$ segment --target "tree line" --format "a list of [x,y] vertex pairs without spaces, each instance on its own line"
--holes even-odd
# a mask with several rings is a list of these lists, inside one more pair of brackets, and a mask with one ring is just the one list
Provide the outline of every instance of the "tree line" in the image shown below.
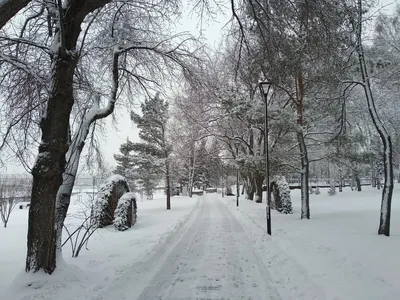
[[[390,235],[390,214],[394,180],[394,166],[398,164],[397,112],[398,10],[391,17],[381,14],[376,18],[372,42],[366,43],[366,26],[374,12],[372,1],[316,1],[299,2],[270,0],[229,1],[232,18],[220,48],[213,53],[190,34],[174,32],[174,26],[181,13],[181,4],[177,1],[121,1],[99,0],[37,1],[6,0],[0,3],[0,46],[1,134],[0,151],[14,154],[32,175],[31,205],[29,213],[28,245],[26,263],[26,272],[43,270],[51,274],[56,268],[57,257],[61,254],[61,235],[81,157],[86,144],[91,155],[88,161],[93,163],[101,153],[98,146],[98,133],[107,118],[120,106],[132,110],[131,118],[140,131],[141,142],[127,141],[116,156],[120,172],[151,195],[155,182],[165,177],[168,209],[170,205],[171,182],[187,185],[190,192],[194,186],[214,186],[220,183],[223,165],[239,169],[247,197],[262,203],[266,147],[270,154],[270,176],[298,173],[301,185],[301,218],[309,219],[311,215],[309,201],[310,171],[318,162],[326,160],[341,166],[356,177],[369,165],[377,182],[383,176],[382,203],[378,234]],[[265,100],[258,89],[260,81],[267,81],[272,85],[269,97]],[[203,12],[213,8],[206,0],[192,2],[193,7]],[[268,139],[265,130],[265,101],[268,107]],[[133,106],[142,101],[140,115]],[[36,160],[32,166],[29,162],[33,156]]]

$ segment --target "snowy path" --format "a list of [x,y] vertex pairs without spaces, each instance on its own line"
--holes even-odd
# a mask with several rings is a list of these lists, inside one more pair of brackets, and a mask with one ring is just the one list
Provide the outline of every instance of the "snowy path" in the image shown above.
[[211,196],[206,196],[201,200],[200,212],[181,239],[162,262],[161,267],[137,299],[143,300],[170,299],[281,299],[276,289],[271,285],[272,281],[267,269],[254,250],[251,242],[247,237],[242,226],[227,208],[219,199]]

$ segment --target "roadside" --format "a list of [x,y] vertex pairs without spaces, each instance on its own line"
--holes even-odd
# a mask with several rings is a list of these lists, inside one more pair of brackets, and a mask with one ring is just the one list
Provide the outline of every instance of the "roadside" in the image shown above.
[[239,209],[236,206],[235,197],[220,198],[230,209],[246,229],[265,264],[269,266],[272,279],[282,287],[279,291],[284,299],[398,299],[400,288],[397,282],[400,275],[400,262],[398,258],[398,250],[400,246],[400,207],[396,192],[393,200],[392,223],[392,236],[388,238],[376,235],[379,218],[380,191],[365,186],[365,191],[358,193],[347,190],[335,196],[328,196],[326,190],[322,189],[320,195],[311,195],[311,220],[300,220],[300,193],[295,190],[291,192],[294,211],[294,215],[282,215],[273,210],[272,215],[272,237],[266,234],[265,203],[259,204],[241,198]]
[[[89,250],[84,249],[78,258],[70,258],[70,250],[67,245],[63,249],[65,262],[60,261],[56,271],[50,276],[44,274],[27,274],[23,271],[26,251],[26,235],[28,210],[18,210],[11,216],[9,227],[0,229],[0,282],[0,295],[5,295],[5,299],[46,299],[69,300],[90,299],[116,278],[123,274],[129,266],[143,262],[152,258],[160,246],[174,236],[176,232],[182,229],[190,218],[195,215],[199,201],[199,197],[172,197],[172,208],[169,212],[165,208],[165,199],[160,198],[149,201],[138,202],[138,219],[136,224],[130,229],[124,232],[117,232],[112,226],[98,230],[92,237],[88,246]],[[74,219],[68,220],[73,223]]]

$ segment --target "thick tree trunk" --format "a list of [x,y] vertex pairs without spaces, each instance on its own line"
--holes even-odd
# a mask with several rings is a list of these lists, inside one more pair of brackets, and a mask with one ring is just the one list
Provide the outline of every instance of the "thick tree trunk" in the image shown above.
[[65,167],[65,158],[68,148],[68,136],[70,113],[74,103],[73,86],[73,77],[78,58],[75,51],[81,30],[81,24],[86,16],[98,8],[106,4],[109,0],[71,0],[67,2],[68,8],[60,9],[59,22],[56,24],[58,28],[54,37],[52,49],[55,49],[51,64],[52,68],[49,98],[40,125],[42,136],[37,159],[32,171],[33,179],[32,185],[31,202],[29,213],[26,268],[26,272],[42,270],[50,275],[56,267],[56,241],[55,204],[58,191],[63,181],[63,174]]
[[391,201],[392,203],[393,187],[393,177],[392,144],[391,137],[385,126],[380,119],[376,110],[375,104],[371,88],[362,42],[362,18],[363,14],[362,7],[362,0],[358,0],[358,10],[357,50],[362,79],[363,86],[367,100],[368,108],[370,116],[383,144],[384,176],[384,184],[382,196],[380,219],[378,234],[382,234],[388,236],[390,235]]
[[52,74],[51,95],[48,101],[47,111],[41,122],[40,126],[42,133],[42,139],[39,149],[39,153],[34,167],[32,171],[33,178],[31,198],[31,203],[29,213],[26,270],[35,272],[42,269],[47,273],[52,273],[56,266],[56,234],[54,226],[55,222],[55,202],[58,190],[62,183],[62,175],[64,171],[65,163],[65,155],[68,149],[68,138],[69,116],[74,102],[72,82],[73,82],[73,75],[76,64],[76,60],[71,56],[60,58],[57,56],[53,59],[54,63]]
[[342,168],[339,168],[339,192],[343,192],[343,173]]
[[249,175],[247,179],[247,189],[246,191],[248,200],[254,201],[255,187],[254,181],[251,175]]
[[8,0],[0,2],[0,29],[13,17],[30,2],[32,1],[30,0]]
[[256,203],[262,203],[263,185],[264,177],[261,173],[257,172],[254,176],[256,195]]

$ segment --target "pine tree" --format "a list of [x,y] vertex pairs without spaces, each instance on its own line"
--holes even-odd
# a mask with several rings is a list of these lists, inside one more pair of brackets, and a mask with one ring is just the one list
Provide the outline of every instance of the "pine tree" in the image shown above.
[[121,154],[115,154],[114,157],[118,163],[114,173],[124,176],[127,180],[132,191],[136,189],[144,192],[149,200],[153,198],[153,193],[163,173],[161,163],[159,158],[155,157],[150,154],[146,153],[147,148],[143,147],[141,143],[133,143],[128,140],[127,142],[121,145],[120,150]]
[[156,94],[155,97],[147,99],[141,105],[142,116],[134,112],[131,112],[131,119],[137,126],[140,131],[139,136],[143,142],[134,144],[135,146],[135,151],[145,154],[157,159],[161,159],[163,162],[163,169],[165,176],[167,200],[167,209],[171,209],[170,198],[171,194],[170,181],[170,165],[169,158],[173,148],[169,144],[167,138],[167,123],[169,118],[168,109],[169,106],[167,102],[161,99],[159,94]]

